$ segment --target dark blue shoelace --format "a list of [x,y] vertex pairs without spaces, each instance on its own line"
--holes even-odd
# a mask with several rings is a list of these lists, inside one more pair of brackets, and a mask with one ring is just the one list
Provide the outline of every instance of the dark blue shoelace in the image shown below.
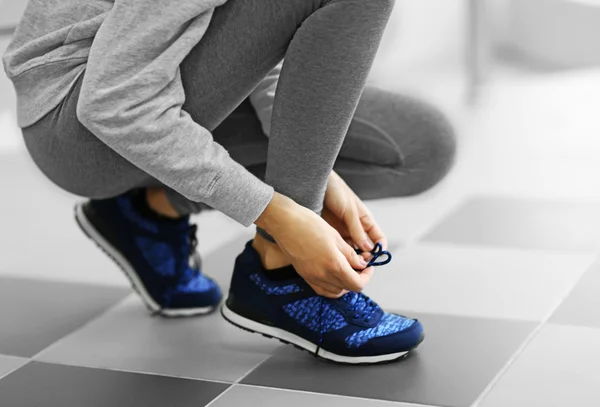
[[[351,304],[347,311],[354,312],[355,319],[362,318],[368,323],[378,307],[376,303],[372,301],[369,297],[362,293],[357,293],[351,292],[341,298],[349,304]],[[381,243],[376,243],[374,247],[370,252],[372,256],[368,263],[366,268],[373,266],[382,266],[388,264],[392,259],[391,253],[383,249]],[[321,333],[315,353],[318,354],[323,338],[323,334]],[[323,322],[323,318],[322,313],[324,301],[322,299],[320,314],[322,324]],[[363,254],[362,250],[356,248],[356,254]],[[382,260],[379,259],[383,256],[387,256]]]
[[359,293],[350,292],[344,296],[344,301],[351,305],[350,306],[347,311],[354,312],[354,319],[362,319],[368,323],[375,312],[377,308],[377,304],[374,302],[367,296],[365,294]]
[[[381,243],[376,243],[374,247],[371,251],[372,258],[369,261],[366,268],[373,266],[382,266],[388,264],[392,260],[392,256],[390,252],[383,250]],[[359,249],[356,249],[357,254],[361,254],[364,252]],[[383,261],[378,259],[382,256],[387,256]]]

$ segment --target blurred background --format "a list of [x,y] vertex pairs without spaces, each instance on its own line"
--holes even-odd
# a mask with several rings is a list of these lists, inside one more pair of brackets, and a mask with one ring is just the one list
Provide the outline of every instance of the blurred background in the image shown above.
[[[398,0],[370,78],[371,82],[388,89],[417,96],[438,106],[447,114],[456,126],[460,149],[456,168],[440,187],[424,196],[399,200],[398,217],[406,218],[400,238],[417,237],[423,218],[433,221],[459,200],[470,194],[494,194],[581,200],[600,198],[600,164],[597,158],[600,152],[598,109],[600,98],[600,0]],[[81,239],[70,218],[72,197],[49,184],[27,158],[15,120],[15,102],[13,88],[2,71],[0,75],[0,173],[5,197],[18,197],[22,199],[1,199],[0,207],[3,213],[26,211],[37,220],[24,226],[17,217],[8,217],[8,229],[16,230],[16,235],[0,234],[0,243],[12,249],[0,259],[0,272],[26,268],[25,273],[37,273],[35,267],[25,267],[22,260],[36,234],[51,235],[54,242],[64,239],[71,244],[80,244]],[[0,0],[0,53],[4,50],[26,4],[26,0]],[[224,240],[241,231],[237,226],[217,214],[207,214],[205,222],[226,222]],[[67,255],[59,259],[56,273],[81,275]],[[82,249],[105,267],[108,261],[84,242]],[[221,241],[210,238],[202,247],[205,252],[217,247]],[[85,278],[111,280],[105,273],[86,273]],[[59,237],[51,226],[61,224]],[[52,247],[46,253],[56,253]]]
[[[417,238],[426,218],[431,223],[467,195],[490,194],[582,200],[600,198],[600,146],[598,112],[600,97],[600,0],[398,0],[370,77],[371,82],[384,88],[417,96],[438,106],[450,117],[456,127],[460,150],[456,168],[441,186],[423,196],[397,200],[397,216],[404,221],[398,239]],[[66,255],[53,259],[54,271],[42,270],[21,262],[34,240],[48,235],[56,245],[38,247],[44,263],[50,254],[60,252],[70,244],[81,245],[82,252],[96,259],[98,269],[106,268],[110,262],[80,237],[71,218],[71,203],[75,198],[54,187],[39,173],[27,156],[15,120],[15,98],[12,86],[2,71],[0,75],[0,175],[5,197],[20,198],[0,200],[4,229],[16,232],[0,234],[1,246],[12,248],[0,258],[0,272],[41,273],[48,277],[68,275],[83,280],[122,281],[117,273],[79,273],[75,260]],[[26,0],[0,0],[0,53],[4,50],[26,4]],[[225,223],[227,227],[204,228],[221,231],[222,238],[205,238],[201,250],[206,253],[244,230],[217,213],[206,213],[203,223]],[[18,216],[5,216],[10,212],[28,215],[36,221],[24,225]]]
[[[600,267],[595,263],[600,237],[600,0],[398,0],[370,77],[370,82],[387,89],[419,97],[444,111],[456,128],[459,150],[455,168],[439,186],[418,197],[368,202],[388,234],[399,274],[380,272],[370,287],[383,306],[425,314],[425,326],[432,332],[416,359],[395,369],[411,369],[412,388],[403,393],[389,389],[380,391],[377,397],[430,405],[465,406],[598,406],[600,343]],[[27,156],[15,120],[15,96],[8,78],[0,71],[0,277],[6,276],[129,287],[114,264],[82,236],[72,217],[73,202],[82,199],[63,192],[46,180]],[[190,377],[201,361],[197,352],[179,352],[167,345],[176,342],[176,332],[144,321],[142,306],[135,298],[113,309],[86,329],[77,347],[66,341],[64,355],[74,352],[80,364],[154,373],[163,372]],[[200,253],[213,265],[224,268],[221,274],[210,271],[224,287],[228,284],[232,256],[252,233],[217,212],[198,215]],[[246,350],[247,336],[235,336],[228,326],[215,325],[222,341],[237,341],[235,346],[212,342],[207,349],[235,364],[260,347]],[[0,54],[4,50],[27,2],[23,0],[0,0]],[[137,325],[144,337],[138,340],[132,328],[128,345],[99,334],[119,330],[117,321],[127,321],[120,326]],[[446,352],[445,335],[453,335],[455,325],[468,326],[476,344],[453,338],[456,358]],[[505,339],[520,328],[527,332],[513,342]],[[389,290],[395,283],[405,287],[402,297]],[[155,333],[162,341],[139,346]],[[200,362],[192,367],[186,362],[192,353]],[[295,353],[276,366],[300,359]],[[219,380],[241,381],[242,374]],[[62,360],[50,351],[48,360]],[[182,349],[191,341],[179,340]]]

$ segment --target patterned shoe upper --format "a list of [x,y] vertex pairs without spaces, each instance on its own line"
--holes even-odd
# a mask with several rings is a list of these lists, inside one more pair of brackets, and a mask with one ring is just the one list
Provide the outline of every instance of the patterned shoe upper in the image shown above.
[[219,304],[221,297],[220,289],[213,280],[201,273],[201,263],[197,250],[196,225],[190,224],[188,216],[176,220],[155,218],[146,215],[135,203],[137,197],[135,193],[128,193],[112,199],[104,200],[93,200],[89,204],[94,214],[101,220],[105,235],[109,240],[128,260],[154,300],[164,308],[194,308]]
[[[245,250],[238,258],[234,272],[228,305],[235,312],[252,319],[287,330],[327,350],[337,354],[353,356],[371,356],[383,353],[391,353],[409,350],[416,346],[422,338],[422,327],[418,321],[400,315],[384,312],[376,303],[363,293],[351,292],[337,299],[330,299],[317,295],[314,291],[295,271],[291,266],[277,270],[265,271],[260,264],[260,259],[252,247],[248,244]],[[377,256],[370,260],[375,265]]]

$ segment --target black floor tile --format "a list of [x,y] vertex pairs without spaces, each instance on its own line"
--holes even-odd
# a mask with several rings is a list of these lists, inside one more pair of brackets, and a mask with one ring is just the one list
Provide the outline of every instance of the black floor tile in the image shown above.
[[203,407],[225,390],[229,385],[218,383],[151,375],[49,364],[34,361],[0,380],[0,406],[15,407],[130,407]]
[[27,357],[31,357],[57,340],[71,332],[90,320],[109,307],[115,304],[129,293],[128,289],[116,287],[98,286],[2,277],[0,281],[0,354]]
[[403,361],[388,364],[371,366],[343,366],[320,360],[308,354],[289,347],[281,349],[244,379],[241,383],[289,389],[430,405],[457,406],[470,406],[505,364],[535,327],[536,323],[443,316],[423,314],[417,315],[424,325],[427,337],[419,349]]

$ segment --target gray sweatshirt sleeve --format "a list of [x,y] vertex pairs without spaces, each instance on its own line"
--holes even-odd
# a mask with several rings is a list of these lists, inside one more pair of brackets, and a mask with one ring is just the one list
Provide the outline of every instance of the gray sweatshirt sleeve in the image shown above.
[[102,141],[132,163],[191,200],[205,203],[229,216],[245,226],[252,224],[272,199],[273,189],[254,176],[230,157],[227,151],[214,141],[210,132],[193,121],[188,113],[182,109],[185,97],[180,75],[179,65],[192,48],[202,37],[209,23],[213,9],[227,0],[186,0],[175,3],[170,0],[121,0],[116,2],[97,34],[91,49],[77,109],[78,119]]
[[283,62],[282,60],[275,68],[273,68],[260,84],[255,89],[250,96],[250,101],[256,112],[262,127],[264,133],[268,136],[270,135],[271,121],[275,94]]

